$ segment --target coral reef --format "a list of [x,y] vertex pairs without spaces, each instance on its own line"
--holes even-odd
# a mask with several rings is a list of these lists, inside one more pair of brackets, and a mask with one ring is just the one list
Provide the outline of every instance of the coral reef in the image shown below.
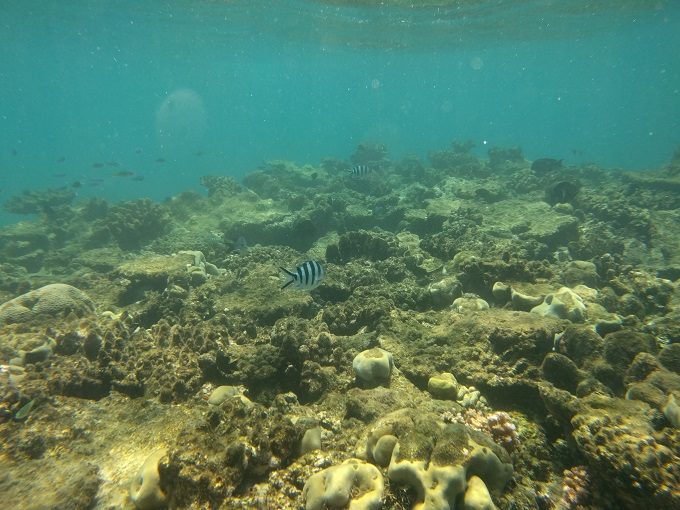
[[59,209],[71,204],[76,195],[73,191],[59,188],[42,191],[25,190],[21,195],[12,197],[3,204],[3,208],[7,211],[16,214],[53,214]]
[[109,209],[106,217],[103,221],[105,226],[122,249],[131,250],[138,249],[162,234],[169,225],[170,219],[164,206],[155,203],[148,199],[141,199],[115,205]]
[[[492,148],[487,159],[473,155],[470,144],[456,143],[422,161],[415,156],[392,162],[382,144],[365,144],[345,160],[327,159],[318,166],[271,160],[237,182],[226,176],[206,176],[201,181],[209,196],[187,191],[160,204],[147,200],[111,204],[101,199],[74,200],[70,192],[32,192],[9,200],[13,212],[37,213],[33,220],[0,228],[0,409],[3,467],[0,489],[7,508],[32,508],[31,495],[40,494],[40,508],[302,508],[574,508],[675,508],[680,506],[680,411],[680,321],[677,161],[660,170],[625,176],[590,165],[568,166],[547,158],[533,169],[519,149]],[[310,293],[280,289],[278,266],[293,267],[305,260],[322,260],[328,278]],[[363,176],[346,175],[352,164],[373,165],[380,169]]]

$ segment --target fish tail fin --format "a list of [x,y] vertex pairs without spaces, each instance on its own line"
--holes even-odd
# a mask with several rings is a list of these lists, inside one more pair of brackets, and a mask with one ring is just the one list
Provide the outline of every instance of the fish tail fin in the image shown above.
[[293,273],[282,267],[279,268],[285,273],[284,278],[285,278],[285,282],[281,288],[282,290],[286,288],[292,284],[295,280],[295,276]]

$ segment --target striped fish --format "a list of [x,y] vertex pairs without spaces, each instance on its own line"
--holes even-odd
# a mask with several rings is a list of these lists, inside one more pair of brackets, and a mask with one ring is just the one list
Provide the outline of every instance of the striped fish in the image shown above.
[[325,277],[325,271],[318,261],[305,261],[292,271],[290,271],[282,267],[280,269],[285,273],[286,281],[281,289],[289,287],[301,290],[311,290],[317,287]]
[[353,177],[363,177],[373,172],[377,167],[372,166],[363,164],[357,164],[347,171]]

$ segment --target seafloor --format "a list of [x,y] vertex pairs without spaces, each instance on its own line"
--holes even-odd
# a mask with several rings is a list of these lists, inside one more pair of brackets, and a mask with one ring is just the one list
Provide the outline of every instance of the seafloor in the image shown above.
[[[454,143],[450,149],[431,153],[426,163],[414,157],[392,162],[381,145],[360,145],[350,161],[372,168],[366,177],[348,175],[348,163],[330,159],[317,166],[270,161],[238,183],[228,177],[203,177],[207,195],[187,191],[162,203],[142,200],[111,204],[100,198],[77,201],[68,189],[24,193],[5,202],[6,210],[36,215],[37,219],[1,228],[0,243],[0,483],[3,509],[261,508],[270,509],[556,509],[680,508],[680,151],[660,170],[630,173],[589,165],[569,166],[553,161],[527,162],[519,149],[492,149],[484,160],[471,155],[469,143]],[[323,263],[327,277],[314,291],[281,290],[279,265],[291,269],[307,259]]]

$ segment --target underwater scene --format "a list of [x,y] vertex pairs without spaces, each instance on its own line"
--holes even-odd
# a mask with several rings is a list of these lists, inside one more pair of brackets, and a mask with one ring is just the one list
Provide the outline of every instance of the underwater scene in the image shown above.
[[0,21],[0,506],[4,510],[284,509],[289,510],[537,510],[680,509],[680,3],[673,0],[259,0],[73,1],[5,0]]

